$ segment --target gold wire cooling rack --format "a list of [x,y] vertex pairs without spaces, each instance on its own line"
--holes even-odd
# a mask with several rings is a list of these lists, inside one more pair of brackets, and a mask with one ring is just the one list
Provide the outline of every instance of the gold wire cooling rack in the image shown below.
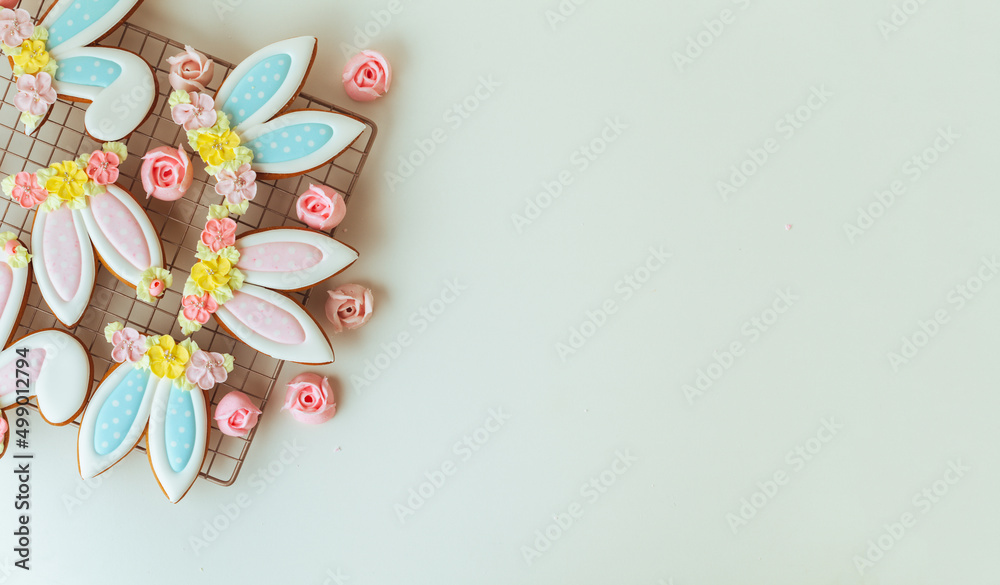
[[[159,98],[150,117],[126,140],[130,156],[122,166],[119,184],[138,198],[161,238],[168,269],[174,274],[174,284],[154,306],[136,300],[135,292],[100,266],[93,297],[80,323],[69,331],[78,337],[90,351],[94,365],[94,389],[113,362],[103,332],[106,323],[117,320],[144,332],[183,338],[177,320],[183,285],[195,261],[196,246],[210,205],[221,202],[201,164],[195,164],[195,182],[183,198],[172,203],[142,198],[144,191],[138,178],[142,154],[161,145],[177,146],[187,143],[181,129],[171,119],[167,98],[170,90],[166,57],[182,52],[185,45],[125,22],[98,44],[126,49],[140,55],[154,68],[159,84]],[[259,227],[302,226],[295,213],[296,198],[312,184],[323,184],[338,190],[348,201],[377,135],[377,126],[367,118],[315,98],[300,94],[290,109],[313,108],[349,114],[368,126],[352,146],[330,164],[299,177],[258,182],[258,191],[247,212],[237,218],[239,234]],[[100,144],[83,134],[85,106],[57,100],[49,117],[30,138],[17,129],[19,112],[12,103],[17,91],[8,67],[2,76],[7,82],[0,110],[0,175],[7,176],[25,170],[29,172],[100,148]],[[192,336],[201,348],[234,355],[236,365],[227,382],[213,389],[211,413],[222,397],[231,390],[243,390],[263,411],[284,362],[250,349],[212,321]],[[207,455],[199,476],[221,486],[230,486],[236,481],[256,433],[256,427],[246,439],[222,435],[213,419]],[[62,328],[33,285],[15,339],[44,328]],[[35,214],[0,196],[0,231],[12,231],[27,243]],[[213,94],[234,66],[210,56],[216,63],[215,79],[209,88]],[[20,6],[38,18],[49,2],[45,0],[26,0]],[[303,305],[308,299],[309,290],[292,295]]]

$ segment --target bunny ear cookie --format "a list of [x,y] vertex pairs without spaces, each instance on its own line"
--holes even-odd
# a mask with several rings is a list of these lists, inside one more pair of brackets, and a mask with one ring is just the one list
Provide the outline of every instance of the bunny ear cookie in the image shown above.
[[72,101],[89,103],[84,119],[86,132],[99,141],[121,140],[135,130],[149,114],[154,106],[157,93],[156,81],[150,66],[138,56],[122,49],[90,46],[115,28],[133,12],[141,0],[58,0],[37,25],[31,22],[30,15],[22,9],[4,9],[0,17],[18,25],[9,28],[3,39],[2,49],[9,59],[17,82],[18,96],[15,100],[27,133],[32,133],[47,116],[57,97]]
[[[165,270],[161,243],[147,215],[130,194],[113,182],[119,177],[118,167],[128,156],[122,143],[106,143],[101,150],[82,155],[78,159],[57,163],[31,174],[25,172],[6,178],[2,183],[4,193],[25,208],[38,207],[31,232],[31,244],[34,256],[34,271],[41,294],[59,321],[69,327],[78,323],[86,309],[94,289],[96,274],[95,253],[115,276],[136,289],[138,298],[149,303],[171,284],[171,277]],[[163,286],[150,286],[154,281]]]
[[[89,392],[92,375],[92,363],[88,351],[76,337],[62,331],[49,329],[39,331],[17,340],[0,354],[0,409],[7,409],[16,405],[19,397],[36,398],[41,416],[48,423],[58,426],[66,425],[79,415]],[[19,390],[28,388],[28,393],[18,394]]]
[[0,347],[5,346],[13,335],[22,315],[31,281],[31,276],[29,264],[31,257],[12,232],[1,232],[0,237]]
[[210,427],[206,392],[225,381],[235,365],[232,356],[202,350],[190,339],[176,343],[171,336],[145,336],[116,322],[109,324],[105,331],[106,339],[113,345],[112,359],[120,363],[108,373],[95,392],[84,413],[78,438],[78,459],[81,476],[86,479],[95,477],[113,466],[131,452],[145,433],[147,440],[147,454],[152,469],[163,492],[172,503],[180,501],[187,493],[199,475],[206,454]]

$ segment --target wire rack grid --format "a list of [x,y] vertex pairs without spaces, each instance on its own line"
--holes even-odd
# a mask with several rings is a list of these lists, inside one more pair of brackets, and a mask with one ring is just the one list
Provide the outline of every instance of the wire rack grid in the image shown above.
[[[58,322],[33,285],[15,338],[46,328],[65,329],[81,340],[94,358],[94,389],[113,363],[103,332],[105,325],[116,320],[151,334],[170,334],[177,339],[183,339],[177,319],[184,284],[195,261],[194,255],[210,205],[222,202],[200,160],[194,160],[195,176],[192,186],[182,199],[172,202],[141,198],[145,192],[138,177],[143,153],[158,146],[187,144],[181,128],[172,121],[166,99],[170,90],[166,57],[182,52],[185,45],[125,22],[98,44],[122,48],[138,54],[154,68],[160,91],[151,116],[126,140],[130,155],[122,166],[118,184],[137,197],[160,236],[168,269],[174,276],[173,285],[154,306],[137,301],[134,290],[118,280],[101,265],[92,299],[80,323],[69,331]],[[378,133],[374,123],[360,115],[302,94],[291,104],[290,109],[310,108],[343,113],[363,121],[367,127],[354,144],[332,162],[303,176],[258,182],[258,191],[247,212],[236,219],[239,233],[261,228],[304,225],[296,217],[295,202],[310,184],[327,185],[339,191],[348,202]],[[8,68],[2,75],[7,82],[0,108],[0,177],[23,171],[33,172],[57,161],[75,159],[79,154],[99,149],[100,145],[83,132],[85,104],[57,100],[48,118],[30,138],[18,126],[19,112],[12,103],[17,91]],[[284,362],[259,353],[238,341],[212,320],[191,338],[203,349],[234,355],[236,365],[227,382],[216,387],[211,394],[211,412],[223,396],[234,389],[244,392],[263,411]],[[245,439],[223,435],[213,420],[208,452],[200,476],[218,485],[231,486],[236,480],[255,436],[256,428]],[[27,243],[35,212],[0,196],[0,231],[12,231]],[[213,94],[234,66],[210,56],[215,61],[216,73],[209,89]],[[38,18],[50,2],[44,0],[23,1],[20,5]],[[306,304],[309,290],[292,294],[299,303]]]

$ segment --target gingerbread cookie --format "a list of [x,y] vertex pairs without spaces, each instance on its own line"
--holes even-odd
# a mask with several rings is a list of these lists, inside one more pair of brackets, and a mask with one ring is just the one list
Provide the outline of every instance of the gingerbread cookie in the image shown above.
[[308,288],[335,275],[349,266],[359,257],[356,251],[332,238],[306,229],[296,228],[274,228],[255,231],[236,238],[236,222],[229,218],[225,207],[213,205],[198,247],[197,260],[185,285],[181,311],[178,320],[185,335],[198,330],[213,316],[237,338],[259,351],[277,359],[310,364],[331,363],[334,357],[328,339],[320,326],[301,305],[275,290],[292,291]]
[[[92,363],[88,351],[77,338],[60,330],[49,329],[35,332],[14,342],[0,354],[0,409],[8,409],[17,405],[20,398],[27,399],[36,398],[41,417],[51,425],[63,426],[75,420],[82,410],[90,389],[92,374]],[[18,393],[22,389],[27,389],[28,393]]]
[[2,183],[3,192],[25,208],[38,207],[31,232],[31,245],[34,256],[34,272],[42,295],[59,321],[70,328],[80,321],[93,292],[96,275],[95,248],[99,258],[113,275],[137,289],[137,297],[149,303],[171,285],[171,276],[164,268],[162,248],[156,232],[145,212],[129,193],[114,183],[119,174],[118,165],[126,159],[127,153],[122,143],[106,143],[102,149],[73,160],[54,164],[33,174],[23,172],[6,178]]
[[251,186],[256,178],[280,178],[303,174],[327,164],[350,146],[364,132],[365,124],[351,116],[319,110],[299,110],[281,114],[297,97],[315,58],[317,39],[313,37],[299,37],[272,44],[256,52],[236,67],[223,83],[214,98],[203,92],[189,92],[178,85],[168,99],[174,121],[186,129],[190,145],[208,165],[207,171],[217,179],[219,194],[226,196],[226,204],[232,213],[244,213],[256,191]]
[[65,100],[89,103],[84,119],[86,132],[98,141],[121,140],[133,132],[151,113],[157,94],[157,82],[150,65],[138,56],[122,49],[92,46],[127,18],[142,0],[58,0],[36,25],[24,9],[0,9],[1,49],[10,60],[19,92],[15,99],[26,133],[30,134],[44,121],[57,96]]
[[207,451],[210,428],[207,391],[226,380],[233,367],[233,356],[203,351],[190,339],[177,343],[169,336],[145,336],[119,323],[110,323],[104,332],[112,346],[112,359],[120,363],[109,371],[95,392],[84,414],[78,438],[78,459],[81,476],[90,480],[111,467],[132,451],[145,432],[147,440],[147,453],[152,469],[163,492],[173,504],[184,497],[199,475]]

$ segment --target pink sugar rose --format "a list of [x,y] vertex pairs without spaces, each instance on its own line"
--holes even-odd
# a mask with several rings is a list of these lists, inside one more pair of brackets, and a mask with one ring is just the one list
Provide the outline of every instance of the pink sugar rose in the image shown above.
[[306,424],[320,424],[326,422],[336,414],[336,403],[328,379],[313,373],[304,373],[297,376],[290,381],[287,388],[286,401],[282,410],[288,410],[296,421]]
[[232,391],[222,398],[215,410],[215,418],[221,432],[225,435],[245,438],[256,425],[261,412],[253,403],[247,395],[239,391]]
[[327,318],[333,326],[336,333],[357,328],[363,325],[371,318],[373,311],[373,296],[371,290],[356,284],[346,284],[328,292],[329,297],[326,303],[325,310]]
[[201,235],[201,242],[214,252],[218,252],[224,248],[235,244],[235,236],[237,225],[234,220],[227,218],[221,219],[209,219],[204,230]]
[[296,206],[297,217],[308,226],[321,231],[329,231],[341,223],[346,215],[346,205],[341,194],[326,186],[317,186],[311,184],[308,190],[299,197]]
[[114,333],[112,338],[113,348],[111,353],[112,359],[118,363],[123,363],[127,361],[134,363],[142,359],[145,353],[146,349],[145,345],[146,337],[140,334],[133,328],[126,327]]
[[215,189],[218,194],[224,196],[229,203],[237,205],[245,201],[253,200],[257,192],[256,173],[251,170],[251,165],[247,163],[242,165],[235,173],[227,170],[220,171],[216,176],[217,183]]
[[204,325],[218,309],[218,305],[208,292],[201,295],[190,295],[182,298],[182,314],[187,319],[198,323]]
[[380,53],[370,50],[364,50],[350,59],[345,67],[343,74],[343,83],[348,96],[355,100],[363,102],[375,100],[385,94],[389,89],[391,82],[391,68],[388,62]]
[[89,178],[95,183],[99,185],[108,185],[114,183],[118,178],[120,173],[119,169],[120,161],[119,157],[115,152],[94,151],[90,157],[86,171]]
[[177,149],[164,146],[153,149],[144,156],[140,174],[143,186],[147,193],[147,197],[153,197],[165,201],[173,201],[181,198],[191,185],[193,181],[193,168],[190,164],[190,160],[182,145]]
[[229,376],[224,366],[225,359],[222,354],[198,350],[192,354],[185,370],[185,376],[190,383],[195,384],[203,390],[210,390],[217,384],[225,382]]
[[174,122],[183,126],[186,131],[196,130],[202,128],[209,128],[215,125],[218,119],[218,113],[215,109],[213,97],[203,93],[194,92],[189,94],[191,104],[179,104],[172,108],[171,115]]
[[22,9],[11,9],[13,6],[0,9],[0,38],[7,47],[18,47],[34,33],[34,25],[28,12]]
[[207,85],[211,82],[214,75],[214,62],[201,53],[197,52],[191,46],[185,46],[185,52],[168,58],[167,60],[170,65],[169,82],[173,89],[191,92],[195,91],[199,92],[204,91]]
[[38,116],[44,116],[49,108],[57,100],[57,94],[52,85],[52,76],[48,73],[43,71],[36,74],[25,74],[18,77],[16,85],[18,92],[14,99],[15,105],[19,111]]
[[41,187],[38,183],[36,175],[25,172],[20,172],[15,175],[15,184],[12,190],[11,197],[16,202],[24,209],[29,209],[44,202],[49,195],[48,191]]
[[15,239],[8,241],[4,247],[4,251],[8,256],[12,256],[16,255],[18,248],[22,246],[21,242]]

